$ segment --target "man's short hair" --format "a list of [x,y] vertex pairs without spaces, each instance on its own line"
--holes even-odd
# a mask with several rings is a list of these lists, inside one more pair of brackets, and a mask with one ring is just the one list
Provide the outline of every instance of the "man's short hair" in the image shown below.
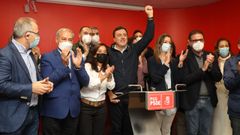
[[204,36],[203,32],[199,30],[193,30],[189,33],[188,38],[188,40],[191,40],[191,37],[196,34],[200,34]]
[[32,18],[28,17],[22,17],[18,19],[15,23],[13,33],[13,38],[18,38],[22,37],[25,33],[29,31],[33,31],[33,23],[36,23],[36,20]]
[[142,35],[142,31],[138,30],[136,30],[133,32],[133,36],[137,33],[141,33]]
[[66,32],[70,32],[72,34],[72,38],[74,38],[74,34],[72,30],[68,28],[60,28],[56,33],[56,38],[58,39],[59,38],[61,33]]
[[128,33],[127,29],[126,28],[122,26],[119,26],[114,29],[112,35],[113,33],[113,37],[115,37],[115,35],[116,31],[124,29],[122,30],[124,30]]
[[82,26],[79,31],[80,34],[81,32],[84,28],[87,28],[92,29],[88,26]]

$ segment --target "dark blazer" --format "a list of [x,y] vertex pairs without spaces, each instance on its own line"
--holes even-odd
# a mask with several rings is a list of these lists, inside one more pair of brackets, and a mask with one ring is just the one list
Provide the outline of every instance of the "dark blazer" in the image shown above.
[[161,61],[158,63],[154,56],[153,56],[148,59],[148,69],[151,82],[150,86],[155,88],[157,91],[161,91],[168,90],[166,84],[165,78],[165,74],[166,74],[169,68],[170,68],[171,72],[171,89],[174,90],[175,86],[175,85],[177,82],[178,70],[177,65],[178,61],[176,59],[172,59],[172,61],[170,63],[170,67],[167,66],[163,64],[162,63]]
[[59,51],[57,49],[55,50],[42,56],[41,61],[41,73],[44,78],[49,76],[49,80],[54,83],[54,88],[52,92],[43,96],[42,106],[41,111],[41,115],[54,118],[61,119],[65,118],[68,114],[74,118],[78,116],[80,111],[80,85],[85,86],[87,86],[89,82],[89,77],[86,71],[85,72],[84,62],[82,62],[81,67],[78,71],[76,68],[75,68],[72,63],[71,68],[71,69],[63,65]]
[[[165,79],[165,75],[169,69],[170,68],[171,72],[171,90],[175,90],[175,85],[178,83],[181,69],[180,70],[177,66],[178,62],[178,58],[175,59],[175,58],[171,60],[170,65],[171,66],[169,67],[165,65],[161,63],[163,62],[157,62],[156,58],[153,56],[148,59],[148,69],[150,80],[150,91],[151,89],[151,88],[155,88],[155,90],[159,91],[163,91],[168,90]],[[180,106],[179,105],[179,98],[178,93],[176,93],[175,98],[176,103],[176,107]]]
[[[20,54],[15,46],[11,41],[6,47],[0,50],[0,133],[3,132],[7,133],[15,131],[21,127],[26,117],[29,110],[29,106],[26,104],[31,101],[32,89],[32,82],[27,67],[24,62]],[[41,79],[36,68],[38,80]],[[32,58],[34,60],[33,55]],[[35,67],[37,67],[36,64]]]
[[[211,70],[208,70],[204,72],[201,68],[199,68],[197,61],[193,52],[190,47],[188,55],[185,61],[184,60],[183,71],[183,76],[181,77],[181,81],[186,84],[187,84],[187,91],[181,93],[181,107],[185,110],[192,110],[197,102],[199,98],[201,82],[202,80],[205,82],[211,101],[213,107],[215,107],[218,101],[216,94],[216,88],[215,83],[221,80],[222,76],[221,72],[218,65],[217,57],[215,57],[215,59],[212,65]],[[205,51],[203,53],[203,61],[205,61],[206,57],[209,53]]]
[[225,86],[229,91],[228,104],[228,115],[235,118],[240,118],[240,98],[240,76],[239,72],[237,68],[237,64],[240,60],[240,54],[236,55],[238,56],[234,56],[230,58],[225,62],[224,67],[224,73],[223,77]]

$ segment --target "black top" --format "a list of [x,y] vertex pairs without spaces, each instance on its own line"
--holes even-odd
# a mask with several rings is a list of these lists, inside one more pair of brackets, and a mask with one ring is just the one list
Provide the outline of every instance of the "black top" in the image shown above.
[[138,42],[137,43],[132,45],[128,45],[126,50],[122,53],[114,48],[114,44],[108,51],[109,57],[109,61],[110,65],[114,65],[115,67],[115,69],[113,73],[114,75],[115,83],[116,81],[115,91],[128,92],[130,91],[130,87],[129,89],[128,86],[130,84],[136,84],[137,82],[137,75],[138,61],[138,57],[141,53],[147,46],[151,41],[153,39],[154,33],[154,24],[153,20],[148,20],[147,27],[142,39]]

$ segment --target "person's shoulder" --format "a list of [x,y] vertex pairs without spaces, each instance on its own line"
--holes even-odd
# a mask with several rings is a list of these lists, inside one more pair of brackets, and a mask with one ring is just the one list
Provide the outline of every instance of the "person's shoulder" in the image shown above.
[[234,61],[234,63],[238,61],[238,57],[237,56],[233,56],[231,57],[228,59],[227,59],[225,63],[233,63]]
[[57,50],[52,50],[54,51],[44,53],[42,56],[42,58],[46,58],[47,59],[51,58],[55,59],[56,57],[57,52],[58,54]]
[[[16,52],[13,52],[18,50],[16,49],[15,50],[12,48],[13,47],[13,44],[9,43],[5,47],[0,49],[0,53],[2,56],[10,56],[16,53]],[[11,46],[12,46],[12,47]]]

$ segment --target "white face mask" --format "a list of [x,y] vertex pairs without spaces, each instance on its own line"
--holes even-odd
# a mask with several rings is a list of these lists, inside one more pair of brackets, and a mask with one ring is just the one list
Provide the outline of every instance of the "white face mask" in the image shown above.
[[82,38],[83,43],[87,44],[91,43],[92,38],[91,37],[89,34],[85,34],[87,35],[83,35]]
[[62,41],[64,42],[60,42],[58,46],[61,50],[67,49],[71,50],[73,45],[72,42],[66,41]]
[[135,39],[136,41],[137,42],[142,39],[142,37],[138,37]]
[[196,51],[198,52],[202,51],[204,47],[204,43],[200,41],[196,41],[198,42],[193,43],[192,48]]
[[170,50],[171,46],[171,44],[167,43],[163,43],[161,47],[162,52],[168,52]]
[[91,42],[92,41],[94,43],[99,43],[100,39],[99,35],[94,34],[96,35],[92,36]]

